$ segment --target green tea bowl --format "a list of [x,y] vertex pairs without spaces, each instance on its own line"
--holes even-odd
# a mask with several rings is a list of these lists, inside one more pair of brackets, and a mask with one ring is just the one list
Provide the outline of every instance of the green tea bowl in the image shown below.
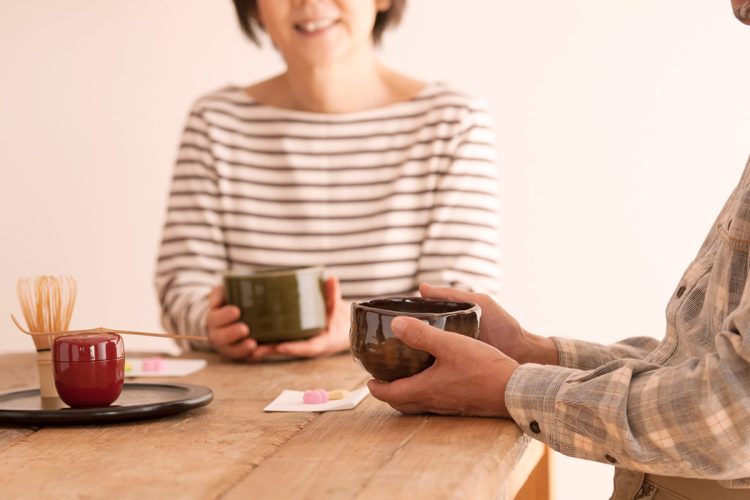
[[223,279],[226,304],[237,306],[241,312],[240,321],[248,325],[251,337],[262,343],[276,343],[285,341],[306,339],[315,335],[326,327],[326,300],[324,270],[322,266],[311,266],[307,267],[277,267],[251,271],[245,270],[230,270],[224,273]]

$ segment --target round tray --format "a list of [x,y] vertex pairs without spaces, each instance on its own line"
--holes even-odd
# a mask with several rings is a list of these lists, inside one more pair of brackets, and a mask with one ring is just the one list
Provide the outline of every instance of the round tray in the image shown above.
[[120,396],[111,406],[90,408],[70,408],[58,399],[48,400],[41,399],[39,389],[27,389],[0,394],[0,424],[9,424],[29,426],[44,425],[71,425],[96,424],[161,417],[179,413],[209,404],[213,398],[213,392],[207,387],[185,384],[150,383],[125,383]]

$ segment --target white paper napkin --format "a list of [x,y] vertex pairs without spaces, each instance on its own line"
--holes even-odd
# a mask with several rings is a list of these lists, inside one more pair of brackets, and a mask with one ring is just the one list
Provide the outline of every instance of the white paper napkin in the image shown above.
[[370,393],[366,386],[349,392],[348,396],[342,399],[336,400],[331,400],[325,403],[317,404],[307,404],[303,402],[304,391],[283,390],[281,394],[263,409],[268,412],[318,412],[353,409]]
[[126,368],[125,377],[174,377],[185,376],[198,371],[206,366],[206,360],[202,359],[176,359],[162,358],[162,365],[157,371],[147,371],[143,370],[143,361],[150,358],[132,358],[126,357]]

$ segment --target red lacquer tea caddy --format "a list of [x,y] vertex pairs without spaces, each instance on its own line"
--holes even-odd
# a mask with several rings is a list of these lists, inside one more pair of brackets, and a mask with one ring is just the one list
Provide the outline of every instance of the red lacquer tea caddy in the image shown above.
[[124,340],[118,335],[113,333],[96,333],[75,335],[60,336],[55,339],[53,349],[54,379],[59,398],[72,408],[108,406],[118,398],[122,390],[125,376]]

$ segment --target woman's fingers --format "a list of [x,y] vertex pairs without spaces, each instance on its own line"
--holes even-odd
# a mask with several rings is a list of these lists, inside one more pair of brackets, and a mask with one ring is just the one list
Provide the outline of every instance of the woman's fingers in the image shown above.
[[241,313],[240,309],[235,306],[226,306],[216,309],[210,309],[206,317],[206,324],[209,329],[217,329],[231,324],[236,322],[240,319]]
[[250,331],[246,324],[242,323],[235,323],[225,327],[210,329],[209,332],[209,340],[214,347],[218,349],[236,343],[249,336]]
[[301,341],[287,342],[280,344],[276,346],[276,351],[281,354],[292,356],[305,357],[310,357],[327,353],[328,350],[329,338],[327,338],[327,333],[324,332],[309,339]]
[[218,286],[213,288],[209,294],[208,300],[209,304],[209,309],[216,309],[224,304],[224,295],[222,286]]
[[249,337],[249,327],[244,323],[240,323],[241,312],[239,308],[233,305],[225,305],[223,287],[219,286],[212,289],[208,297],[209,310],[206,316],[206,324],[208,331],[209,344],[218,352],[227,358],[236,359],[249,359],[258,346],[257,341]]
[[277,349],[278,345],[258,345],[249,356],[250,360],[256,361],[275,354],[280,354]]
[[341,296],[340,285],[338,279],[333,277],[327,279],[325,283],[326,293],[326,310],[329,322],[336,311],[337,306],[341,300]]
[[257,342],[251,338],[246,338],[246,339],[234,344],[224,345],[220,347],[216,345],[216,350],[221,354],[232,359],[250,359],[257,348]]

